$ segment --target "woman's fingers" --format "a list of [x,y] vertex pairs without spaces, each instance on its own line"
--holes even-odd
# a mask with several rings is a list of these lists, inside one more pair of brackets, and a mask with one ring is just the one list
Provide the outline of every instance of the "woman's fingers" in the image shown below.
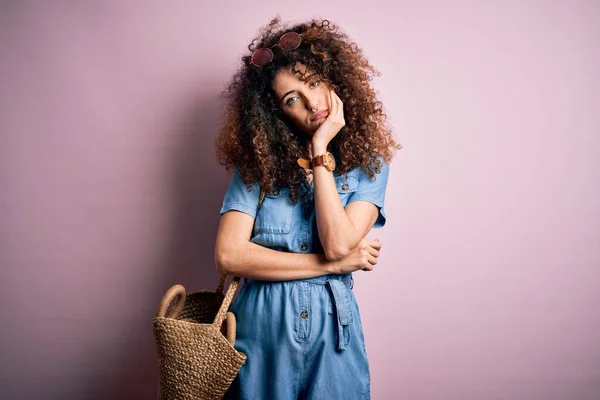
[[333,118],[335,118],[337,114],[337,112],[338,106],[333,97],[333,90],[330,90],[329,93],[330,112],[329,115]]
[[372,271],[377,263],[377,258],[370,256],[369,256],[367,260],[367,262],[361,269],[364,271]]
[[337,103],[338,111],[339,118],[342,123],[344,122],[343,103],[340,97],[334,92],[333,94],[335,97]]
[[377,239],[363,239],[359,245],[360,249],[360,253],[358,253],[360,257],[359,263],[361,266],[361,270],[368,271],[373,270],[378,261],[378,258],[380,254],[380,250],[382,246],[380,241]]
[[369,260],[368,258],[369,264],[371,264],[373,266],[377,264],[378,260],[378,258],[377,257],[369,256]]
[[331,92],[332,99],[335,105],[335,115],[337,120],[340,121],[343,117],[343,110],[341,106],[341,100],[333,90]]
[[382,246],[381,242],[377,239],[367,239],[367,244],[377,250],[380,250]]
[[375,257],[378,257],[380,253],[380,251],[379,250],[375,248],[370,246],[369,249],[369,254]]

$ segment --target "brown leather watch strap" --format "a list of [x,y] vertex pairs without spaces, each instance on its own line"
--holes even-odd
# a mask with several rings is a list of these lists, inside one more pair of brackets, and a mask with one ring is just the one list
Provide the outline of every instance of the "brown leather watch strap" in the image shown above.
[[312,159],[312,166],[320,166],[325,164],[325,160],[326,154],[320,154],[322,155],[318,155]]
[[298,160],[297,161],[300,166],[305,169],[311,169],[311,161],[307,159],[303,158],[298,158]]

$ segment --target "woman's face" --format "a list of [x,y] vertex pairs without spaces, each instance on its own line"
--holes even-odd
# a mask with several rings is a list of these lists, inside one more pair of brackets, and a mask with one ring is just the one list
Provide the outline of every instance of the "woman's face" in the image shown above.
[[[322,83],[316,75],[307,74],[305,80],[301,80],[299,74],[294,74],[291,67],[283,68],[277,73],[273,82],[273,88],[278,106],[297,128],[311,136],[325,120],[329,114],[329,94],[327,85],[323,82]],[[301,64],[297,64],[295,69],[303,73],[305,66]]]

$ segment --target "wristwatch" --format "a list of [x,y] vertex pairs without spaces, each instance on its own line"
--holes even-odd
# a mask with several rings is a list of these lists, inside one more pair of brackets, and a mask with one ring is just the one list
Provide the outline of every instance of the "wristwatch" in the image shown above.
[[324,154],[318,155],[313,158],[312,157],[311,164],[313,168],[317,166],[323,165],[329,172],[335,171],[336,163],[335,159],[332,153],[328,152]]

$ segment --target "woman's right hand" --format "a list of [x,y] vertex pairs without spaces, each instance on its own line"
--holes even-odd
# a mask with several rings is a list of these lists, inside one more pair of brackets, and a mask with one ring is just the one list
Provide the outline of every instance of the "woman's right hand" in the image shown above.
[[336,265],[333,265],[335,273],[339,274],[350,273],[359,270],[368,271],[372,271],[377,263],[381,247],[382,246],[378,239],[362,239],[348,254],[339,260],[332,262]]

